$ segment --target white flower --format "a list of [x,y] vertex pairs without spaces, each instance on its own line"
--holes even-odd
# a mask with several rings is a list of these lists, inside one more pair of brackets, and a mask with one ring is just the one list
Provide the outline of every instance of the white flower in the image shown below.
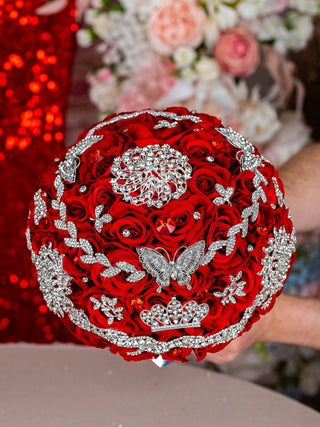
[[301,115],[293,111],[287,111],[281,114],[280,119],[281,125],[280,129],[272,139],[270,143],[263,147],[263,154],[274,164],[278,167],[285,163],[288,159],[294,155],[304,147],[310,141],[310,128],[305,125]]
[[[203,2],[207,10],[208,14],[207,23],[205,31],[206,32],[205,37],[206,42],[209,48],[214,43],[218,35],[217,29],[222,30],[232,27],[236,25],[238,21],[238,14],[233,5],[234,1],[230,0],[204,0]],[[227,4],[230,3],[230,6]]]
[[242,126],[240,132],[241,133],[254,143],[264,143],[270,140],[280,128],[280,122],[278,118],[276,110],[266,101],[259,99],[258,90],[254,88],[251,99],[243,110],[241,117],[242,121]]
[[289,19],[290,30],[288,32],[287,47],[292,50],[297,51],[305,48],[312,34],[313,30],[313,25],[312,20],[310,16],[303,15],[296,13],[292,13],[288,15],[287,19]]
[[200,81],[206,82],[211,81],[218,78],[218,77],[220,73],[220,69],[218,64],[217,61],[212,58],[205,56],[203,57],[202,57],[196,62],[195,66],[195,70]]
[[208,48],[210,50],[217,40],[219,36],[220,32],[217,21],[214,16],[210,15],[212,16],[208,16],[206,23],[205,32],[205,42]]
[[250,28],[253,33],[257,36],[260,41],[269,41],[274,40],[274,47],[279,51],[286,54],[287,48],[287,41],[289,37],[288,31],[285,27],[282,18],[278,15],[272,15],[267,17],[260,20],[255,20],[251,22]]
[[113,26],[112,20],[109,19],[108,15],[104,13],[99,13],[101,14],[96,14],[91,16],[91,24],[93,28],[93,29],[98,36],[104,40],[108,41],[109,38],[112,30]]
[[300,11],[301,12],[308,13],[312,15],[314,15],[320,12],[320,4],[319,0],[290,0],[290,6]]
[[104,4],[103,0],[91,0],[91,3],[92,7],[97,9],[103,6]]
[[77,41],[80,46],[84,48],[85,48],[89,47],[92,43],[92,36],[89,30],[85,29],[79,29],[76,34]]
[[116,80],[115,76],[110,76],[107,80],[98,82],[89,88],[89,95],[90,99],[96,106],[100,112],[104,112],[115,111],[116,107],[116,100],[119,95],[119,89]]
[[189,67],[192,63],[196,57],[196,53],[194,49],[189,47],[181,47],[177,49],[176,49],[173,54],[173,59],[176,64],[178,68],[182,68]]
[[187,68],[183,68],[180,73],[181,78],[185,80],[190,80],[194,79],[195,75],[196,75],[194,70],[190,67],[185,67]]
[[270,5],[270,0],[241,0],[237,6],[237,9],[242,18],[249,20],[253,19],[259,16],[260,15],[265,14],[265,9],[269,9],[268,6],[268,2]]
[[152,11],[155,7],[161,4],[161,0],[147,0],[149,1],[143,0],[120,0],[121,5],[123,6],[125,10],[138,15],[138,16],[142,18],[146,18]]
[[92,26],[95,19],[96,19],[97,15],[97,11],[95,9],[89,8],[84,13],[84,22],[88,25]]

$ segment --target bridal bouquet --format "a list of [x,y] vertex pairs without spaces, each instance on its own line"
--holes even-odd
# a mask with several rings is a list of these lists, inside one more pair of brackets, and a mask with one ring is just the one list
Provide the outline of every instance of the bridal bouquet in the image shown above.
[[80,340],[100,348],[109,347],[111,352],[118,353],[126,360],[152,359],[160,356],[165,360],[185,360],[194,351],[199,361],[209,352],[219,351],[232,340],[251,328],[252,324],[272,308],[276,298],[281,292],[294,259],[295,241],[294,230],[283,195],[283,187],[276,171],[245,138],[213,116],[191,112],[182,106],[163,110],[146,110],[130,113],[113,114],[79,135],[78,142],[66,150],[39,180],[31,207],[28,223],[27,238],[40,287],[49,309],[62,317],[63,321]]
[[[79,46],[94,48],[99,60],[88,77],[90,87],[89,96],[101,114],[172,105],[180,105],[219,116],[227,123],[257,144],[276,163],[281,163],[300,149],[308,141],[309,131],[302,119],[303,86],[294,76],[294,65],[286,57],[288,52],[301,50],[306,46],[313,30],[312,17],[319,12],[319,1],[277,0],[152,0],[148,1],[134,0],[92,0],[84,15],[84,24],[77,34]],[[296,111],[287,110],[288,99],[294,92],[296,96]]]

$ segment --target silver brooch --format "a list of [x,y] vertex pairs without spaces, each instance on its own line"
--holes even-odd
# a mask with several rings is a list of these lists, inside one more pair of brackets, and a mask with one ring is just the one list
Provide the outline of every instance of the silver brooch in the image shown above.
[[146,324],[151,327],[152,332],[173,329],[188,328],[201,327],[201,322],[207,315],[209,311],[209,306],[205,303],[199,305],[193,300],[186,302],[183,306],[174,296],[166,307],[159,304],[153,306],[150,311],[145,310],[140,313],[141,320]]
[[235,277],[231,276],[229,276],[230,281],[230,285],[224,289],[222,293],[220,292],[214,292],[214,296],[221,298],[221,303],[224,305],[230,303],[235,304],[236,302],[235,296],[244,296],[246,295],[243,289],[247,282],[243,281],[238,282],[240,281],[242,275],[242,271],[240,271]]
[[34,223],[39,226],[39,222],[41,218],[45,218],[47,214],[47,210],[46,203],[43,199],[42,196],[47,196],[46,192],[42,194],[41,195],[42,191],[40,188],[34,195],[34,202],[35,206],[34,213]]
[[145,204],[159,208],[172,199],[177,199],[186,191],[187,187],[186,181],[191,178],[192,168],[187,161],[188,158],[166,144],[162,146],[157,144],[139,148],[131,149],[124,153],[122,157],[116,158],[111,168],[111,173],[116,177],[111,179],[113,190],[117,194],[122,194],[125,201],[135,205],[140,205]]
[[[176,261],[175,258],[177,253],[181,248],[176,252],[172,260],[170,260],[170,256],[166,250],[162,248],[151,249],[146,247],[138,249],[139,258],[145,270],[154,277],[159,287],[156,291],[161,292],[162,287],[166,287],[170,285],[170,279],[176,280],[179,286],[184,286],[185,284],[190,291],[191,287],[190,284],[191,278],[191,274],[195,272],[198,269],[200,262],[204,255],[205,243],[204,241],[200,241],[185,249]],[[156,249],[162,249],[168,256],[168,260],[161,254]]]
[[108,324],[111,325],[114,321],[114,319],[121,320],[122,320],[123,317],[121,313],[123,311],[123,307],[114,307],[117,303],[117,298],[109,298],[104,295],[101,296],[101,301],[100,301],[93,297],[89,299],[94,303],[93,310],[98,310],[100,309],[108,318]]
[[103,224],[106,223],[110,223],[112,220],[112,216],[109,214],[105,214],[101,216],[102,210],[103,212],[104,206],[102,205],[100,205],[95,208],[95,226],[96,230],[100,233],[103,227]]

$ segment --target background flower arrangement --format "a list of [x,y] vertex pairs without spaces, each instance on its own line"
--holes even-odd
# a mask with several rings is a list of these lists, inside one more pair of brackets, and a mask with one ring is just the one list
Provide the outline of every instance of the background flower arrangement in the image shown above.
[[[287,59],[288,52],[301,50],[305,47],[313,31],[312,17],[320,11],[318,0],[275,0],[151,0],[147,2],[140,0],[92,0],[84,13],[84,25],[76,34],[80,46],[94,48],[99,58],[88,78],[90,98],[102,115],[112,112],[127,111],[153,107],[160,108],[170,105],[179,105],[220,116],[227,123],[250,139],[276,164],[281,164],[308,142],[309,131],[302,118],[303,85],[294,76],[294,64]],[[288,109],[288,101],[294,94],[295,110]]]

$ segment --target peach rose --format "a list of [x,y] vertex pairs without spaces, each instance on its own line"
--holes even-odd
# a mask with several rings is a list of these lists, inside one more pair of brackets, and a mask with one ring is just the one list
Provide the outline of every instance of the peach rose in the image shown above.
[[256,70],[260,57],[258,43],[255,37],[246,29],[242,27],[234,27],[223,32],[220,36],[214,48],[214,56],[220,65],[221,69],[232,74],[233,76],[244,77],[250,75]]
[[206,19],[206,15],[203,9],[192,0],[167,0],[162,3],[160,7],[155,9],[151,15],[148,24],[148,32],[150,40],[155,50],[162,54],[169,54],[173,53],[175,49],[186,46],[191,47],[195,47],[199,45],[203,39]]

